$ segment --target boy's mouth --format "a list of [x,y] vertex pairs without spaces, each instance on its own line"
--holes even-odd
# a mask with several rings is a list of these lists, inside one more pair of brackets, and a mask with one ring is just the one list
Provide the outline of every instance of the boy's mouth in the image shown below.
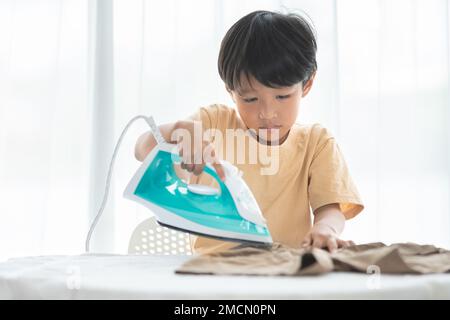
[[282,134],[281,130],[282,126],[280,125],[267,125],[265,126],[260,126],[258,129],[258,137],[263,139],[263,140],[275,142],[275,140],[278,140],[283,137],[279,136]]
[[260,126],[259,129],[262,130],[274,130],[279,129],[283,126],[279,125],[270,125],[266,126]]
[[[275,144],[279,144],[283,143],[287,136],[287,134],[282,137],[278,137],[281,133],[281,131],[278,131],[284,126],[272,124],[270,125],[259,126],[257,131],[254,129],[251,131],[257,134],[256,135],[255,138],[261,143],[267,144],[270,145]],[[277,137],[273,137],[273,133],[274,133],[276,132],[278,133]],[[276,141],[272,141],[274,138],[278,140]],[[263,131],[258,131],[261,130]]]
[[266,136],[266,138],[270,138],[267,136],[272,136],[275,134],[281,135],[281,127],[283,126],[277,125],[272,125],[274,126],[269,126],[259,127],[258,133],[261,135]]

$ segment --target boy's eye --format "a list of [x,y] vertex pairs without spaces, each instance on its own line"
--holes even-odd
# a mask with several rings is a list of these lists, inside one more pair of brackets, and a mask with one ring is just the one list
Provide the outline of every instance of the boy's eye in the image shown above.
[[286,99],[290,97],[292,95],[288,94],[290,95],[279,95],[275,98],[282,100],[282,99]]
[[257,100],[257,98],[243,98],[243,101],[247,103],[250,103]]

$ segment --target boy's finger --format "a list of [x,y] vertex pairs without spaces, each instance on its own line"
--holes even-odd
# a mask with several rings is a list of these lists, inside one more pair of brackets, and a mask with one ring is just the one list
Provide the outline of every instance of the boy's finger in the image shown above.
[[329,238],[327,242],[327,246],[330,253],[332,253],[336,252],[336,251],[338,247],[336,240],[333,238]]
[[182,147],[184,146],[178,145],[178,153],[182,160],[182,162],[189,163],[191,163],[190,158],[190,152],[188,149],[187,151]]
[[181,159],[182,164],[183,162],[188,165],[193,164],[195,164],[193,152],[188,149],[185,150],[183,147],[184,146],[180,146],[178,150],[178,153]]
[[204,171],[205,164],[198,164],[200,165],[195,165],[195,167],[193,171],[193,174],[197,176],[202,173],[203,169]]
[[204,157],[205,161],[210,162],[212,162],[211,163],[215,169],[220,179],[223,181],[225,180],[225,173],[220,161],[216,155],[215,150],[212,144],[208,144],[205,148],[205,152]]
[[342,240],[339,239],[337,242],[339,246],[340,247],[345,248],[351,246],[356,244],[352,241],[348,241]]
[[201,152],[195,152],[192,156],[192,163],[196,165],[200,165],[203,164],[204,160],[203,162],[203,157]]
[[345,241],[345,240],[338,239],[337,242],[339,248],[347,248],[349,245],[350,247],[350,245],[349,241]]
[[301,244],[301,247],[307,247],[311,245],[311,236],[308,234],[304,239]]
[[313,239],[313,243],[312,246],[317,248],[321,248],[325,247],[326,243],[322,237],[316,237]]
[[215,162],[212,164],[216,171],[220,179],[223,181],[225,180],[225,174],[223,168],[221,164],[217,162]]

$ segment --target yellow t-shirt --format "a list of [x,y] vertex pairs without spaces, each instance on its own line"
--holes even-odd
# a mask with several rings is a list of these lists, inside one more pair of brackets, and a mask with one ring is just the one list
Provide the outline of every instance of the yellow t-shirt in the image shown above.
[[[310,209],[315,210],[322,206],[333,203],[339,203],[341,210],[347,219],[352,218],[362,211],[364,207],[357,189],[352,180],[343,156],[336,141],[327,129],[318,124],[308,125],[294,124],[290,130],[287,139],[279,146],[265,146],[256,142],[255,138],[247,132],[247,128],[235,109],[219,104],[200,108],[188,118],[201,121],[204,130],[213,130],[209,138],[220,158],[231,162],[243,172],[243,178],[254,195],[267,222],[273,241],[293,247],[299,247],[303,238],[312,226],[312,218]],[[224,249],[236,246],[236,242],[229,242],[191,235],[191,244],[194,252],[201,253]],[[229,143],[232,136],[226,134],[226,129],[242,129],[237,132],[245,132],[245,144]],[[211,176],[203,173],[197,177],[192,175],[191,182],[218,186]],[[268,156],[255,157],[255,153]],[[222,133],[222,138],[217,137],[216,133]],[[262,148],[255,152],[255,145]],[[270,155],[274,161],[269,164]],[[270,171],[276,174],[266,174]]]

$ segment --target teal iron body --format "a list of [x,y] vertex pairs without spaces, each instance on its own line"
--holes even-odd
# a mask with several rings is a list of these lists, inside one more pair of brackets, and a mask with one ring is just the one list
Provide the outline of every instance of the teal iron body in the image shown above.
[[219,185],[219,189],[201,185],[190,185],[178,177],[175,171],[174,164],[181,164],[181,159],[177,152],[176,146],[165,142],[153,121],[152,130],[158,144],[147,156],[127,186],[124,192],[124,197],[142,204],[153,212],[160,225],[198,235],[229,241],[248,242],[256,244],[271,245],[272,239],[261,211],[252,193],[242,178],[242,174],[237,167],[226,161],[220,161],[226,174],[224,183],[218,176],[213,166],[206,164],[204,171],[215,179]]

